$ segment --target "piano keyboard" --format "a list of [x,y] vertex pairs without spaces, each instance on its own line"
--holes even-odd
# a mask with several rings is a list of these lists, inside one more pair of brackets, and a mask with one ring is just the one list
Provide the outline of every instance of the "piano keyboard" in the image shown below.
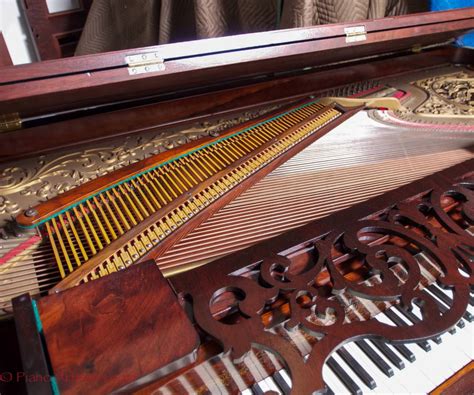
[[[429,340],[406,344],[390,344],[378,339],[367,339],[351,342],[341,347],[330,356],[323,367],[323,377],[326,384],[328,394],[426,394],[433,390],[474,359],[474,293],[471,293],[470,303],[463,317],[456,326],[445,333]],[[252,348],[240,363],[233,363],[228,355],[221,354],[202,363],[157,389],[152,393],[164,395],[185,394],[230,394],[259,395],[273,390],[276,394],[289,394],[291,390],[291,377],[278,358],[270,352]],[[413,324],[422,319],[421,310],[415,305],[412,311],[407,311],[398,305],[393,305],[389,302],[379,302],[357,297],[344,293],[337,296],[339,302],[345,305],[347,322],[359,320],[375,319],[387,325],[400,327]],[[422,290],[440,306],[440,310],[448,308],[452,302],[452,292],[441,288],[435,281],[435,277],[440,274],[438,266],[429,261],[423,253],[416,256],[422,272]],[[274,334],[285,337],[304,357],[309,355],[317,339],[301,329],[286,329],[283,323],[270,329]],[[396,265],[391,269],[402,279],[404,275],[403,265]],[[367,281],[378,282],[376,276]]]
[[[399,345],[391,345],[379,340],[364,340],[348,343],[334,352],[324,365],[323,376],[328,389],[328,394],[360,394],[369,393],[398,394],[402,393],[425,394],[430,392],[474,359],[474,326],[471,321],[461,321],[456,329],[438,336],[427,342]],[[274,355],[265,351],[252,349],[240,364],[232,363],[229,357],[221,355],[203,363],[190,371],[155,391],[154,394],[170,395],[188,393],[230,394],[241,393],[245,395],[262,394],[268,391],[274,391],[279,394],[290,394],[291,379],[288,373]],[[415,308],[410,314],[398,306],[392,306],[384,312],[379,313],[375,318],[381,322],[391,325],[408,325],[421,318],[420,310]],[[312,347],[301,330],[289,331],[280,328],[288,337],[306,356]],[[433,289],[449,298],[449,293],[432,284]],[[474,313],[473,302],[466,312],[471,318]]]

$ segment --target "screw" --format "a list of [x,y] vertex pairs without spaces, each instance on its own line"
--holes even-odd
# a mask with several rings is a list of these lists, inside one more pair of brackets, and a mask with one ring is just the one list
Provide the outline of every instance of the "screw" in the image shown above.
[[27,209],[24,213],[25,216],[29,217],[33,217],[38,215],[38,214],[37,210],[30,208],[31,209]]

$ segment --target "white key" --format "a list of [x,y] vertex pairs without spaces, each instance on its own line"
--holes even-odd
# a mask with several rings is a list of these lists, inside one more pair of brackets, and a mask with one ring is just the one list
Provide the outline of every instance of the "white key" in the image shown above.
[[444,365],[442,358],[438,357],[434,351],[426,352],[419,347],[415,344],[405,344],[415,356],[417,361],[416,364],[426,377],[433,378],[441,378],[443,381],[452,375],[450,372]]
[[283,369],[279,371],[279,372],[287,384],[291,389],[292,386],[292,381],[285,369]]
[[[430,392],[433,388],[433,382],[417,367],[418,361],[416,360],[412,363],[406,363],[405,369],[400,370],[394,373],[398,376],[397,377],[402,383],[406,383],[405,385],[411,393],[421,394],[425,394]],[[402,355],[391,345],[387,345],[391,350],[401,358],[404,359]]]
[[472,360],[474,359],[474,323],[470,323],[466,325],[466,326],[463,330],[459,331],[459,343],[463,345],[462,351]]
[[435,351],[441,355],[446,364],[448,369],[450,369],[453,374],[457,372],[461,368],[471,361],[471,357],[470,359],[463,349],[463,344],[460,344],[462,339],[462,335],[468,328],[463,328],[465,329],[458,330],[456,334],[454,335],[445,334],[441,336],[443,341],[443,343],[438,346]]

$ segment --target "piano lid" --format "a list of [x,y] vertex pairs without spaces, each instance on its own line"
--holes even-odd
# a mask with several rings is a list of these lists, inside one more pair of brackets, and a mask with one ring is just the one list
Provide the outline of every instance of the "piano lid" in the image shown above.
[[249,34],[155,46],[70,58],[46,61],[32,64],[0,68],[0,114],[20,113],[21,118],[86,107],[146,96],[174,93],[175,97],[182,97],[198,91],[212,91],[231,86],[238,86],[280,74],[300,72],[315,67],[329,67],[335,63],[354,61],[395,52],[418,50],[427,46],[445,44],[466,31],[474,28],[474,7],[449,11],[427,13],[341,24],[336,24]]

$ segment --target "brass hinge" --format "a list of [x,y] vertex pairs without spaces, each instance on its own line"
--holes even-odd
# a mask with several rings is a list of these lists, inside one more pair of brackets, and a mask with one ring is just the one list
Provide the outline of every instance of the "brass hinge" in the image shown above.
[[21,129],[22,125],[22,121],[20,117],[19,113],[11,113],[9,114],[0,114],[0,132],[6,132]]
[[139,54],[126,56],[125,61],[128,66],[128,71],[130,75],[134,75],[162,71],[165,69],[164,59],[160,56],[158,52],[150,52]]
[[367,39],[367,33],[365,25],[361,25],[359,26],[348,27],[344,29],[344,33],[346,34],[346,43],[348,43],[364,41]]

